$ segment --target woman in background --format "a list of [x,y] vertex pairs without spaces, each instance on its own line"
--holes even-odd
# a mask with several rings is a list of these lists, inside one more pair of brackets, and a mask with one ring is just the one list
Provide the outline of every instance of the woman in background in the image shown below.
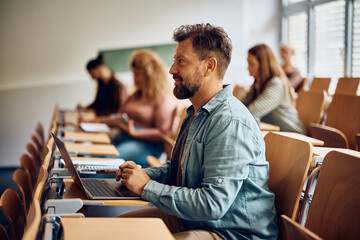
[[303,83],[303,78],[297,68],[294,67],[292,63],[291,59],[295,52],[295,51],[290,45],[282,44],[280,46],[280,54],[283,61],[283,63],[282,67],[290,83],[291,87],[293,87],[296,93],[297,92],[301,89],[302,81]]
[[120,112],[126,114],[128,119],[123,118],[119,121],[128,121],[127,124],[123,124],[122,131],[114,138],[112,143],[116,146],[120,153],[120,157],[126,160],[131,160],[142,166],[148,165],[146,158],[149,155],[159,157],[163,151],[163,146],[161,140],[161,135],[167,135],[171,129],[174,114],[176,107],[176,100],[173,95],[171,83],[168,76],[167,67],[157,53],[147,49],[134,51],[130,60],[130,65],[134,78],[135,91],[125,102],[121,108]]
[[102,55],[99,55],[96,59],[90,60],[87,64],[86,68],[93,79],[97,81],[97,90],[96,97],[93,103],[86,107],[78,105],[77,108],[79,110],[91,110],[95,111],[96,115],[99,116],[109,115],[109,114],[118,112],[120,108],[124,102],[126,98],[126,91],[125,87],[119,80],[115,78],[114,73],[108,68],[104,64]]
[[264,122],[279,126],[281,131],[289,131],[306,134],[306,130],[302,122],[299,120],[297,111],[293,104],[293,99],[291,89],[287,78],[272,51],[266,44],[259,44],[248,50],[248,59],[247,57],[249,74],[254,77],[255,80],[243,102],[248,108],[254,117],[259,119]]

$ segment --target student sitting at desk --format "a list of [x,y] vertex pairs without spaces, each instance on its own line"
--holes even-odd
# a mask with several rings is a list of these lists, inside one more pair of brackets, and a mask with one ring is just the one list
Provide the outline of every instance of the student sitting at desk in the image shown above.
[[243,102],[248,108],[250,112],[254,117],[259,119],[264,122],[279,126],[281,131],[288,131],[300,133],[306,135],[306,128],[299,118],[298,113],[293,103],[293,98],[289,82],[271,49],[266,44],[261,44],[255,46],[248,50],[248,58],[247,56],[249,74],[254,77],[254,82],[245,98]]
[[104,64],[102,55],[99,55],[96,59],[90,60],[87,65],[87,69],[92,78],[97,81],[97,90],[96,97],[93,103],[86,107],[79,105],[77,107],[78,110],[91,110],[95,111],[96,115],[101,116],[106,115],[117,112],[120,108],[124,102],[126,98],[126,91],[125,87],[119,80],[115,78],[114,73],[108,68]]
[[[131,160],[142,166],[148,165],[146,158],[149,155],[159,157],[163,151],[163,146],[160,135],[167,134],[171,129],[173,117],[176,107],[176,100],[171,92],[171,85],[166,66],[158,54],[153,51],[147,49],[139,50],[133,52],[130,62],[132,72],[134,77],[135,91],[125,102],[120,111],[128,116],[129,120],[125,127],[122,127],[122,131],[113,139],[112,143],[116,146],[120,153],[120,157],[126,160]],[[115,116],[114,120],[108,120],[102,121],[112,126],[117,121]]]
[[183,122],[172,153],[171,161],[159,167],[142,169],[133,162],[129,161],[120,165],[116,178],[131,190],[156,206],[122,214],[121,217],[161,217],[167,225],[176,239],[277,239],[277,225],[273,194],[268,189],[269,166],[265,158],[265,143],[256,122],[244,105],[232,95],[232,86],[223,86],[223,77],[230,62],[232,47],[230,39],[223,29],[206,24],[183,25],[174,32],[174,38],[178,43],[174,56],[175,60],[170,70],[175,82],[174,95],[180,99],[190,99],[192,105],[187,110],[187,115]]

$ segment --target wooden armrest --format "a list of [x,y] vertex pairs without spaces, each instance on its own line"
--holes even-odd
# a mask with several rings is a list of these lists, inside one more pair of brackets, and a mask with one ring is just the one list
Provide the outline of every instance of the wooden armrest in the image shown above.
[[344,133],[339,130],[335,128],[319,124],[314,123],[310,123],[309,127],[309,131],[310,137],[311,137],[324,141],[324,147],[332,147],[345,148],[349,148],[348,140],[347,139]]

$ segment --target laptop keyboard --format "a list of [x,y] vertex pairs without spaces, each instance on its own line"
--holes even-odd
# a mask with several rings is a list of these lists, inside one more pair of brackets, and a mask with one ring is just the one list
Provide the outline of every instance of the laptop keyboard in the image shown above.
[[100,179],[94,179],[88,178],[86,179],[82,179],[82,182],[85,188],[95,197],[119,197],[120,195],[116,190],[105,181]]

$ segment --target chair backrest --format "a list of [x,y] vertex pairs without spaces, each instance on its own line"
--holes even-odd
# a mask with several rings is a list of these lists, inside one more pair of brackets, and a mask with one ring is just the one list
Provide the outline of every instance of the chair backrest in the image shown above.
[[19,168],[15,170],[13,174],[13,180],[16,184],[19,189],[20,190],[24,208],[25,214],[26,215],[27,215],[32,199],[32,187],[29,181],[29,178],[25,170]]
[[360,78],[342,77],[344,78],[339,78],[336,89],[334,94],[347,94],[356,95],[358,87],[360,82]]
[[180,129],[181,125],[183,121],[186,116],[187,112],[186,111],[188,107],[188,106],[181,105],[176,108],[176,112],[174,117],[172,129],[172,134],[171,132],[170,137],[174,140],[175,140],[178,133]]
[[285,215],[281,215],[282,221],[284,225],[286,234],[286,239],[291,240],[321,240],[322,238],[318,236],[314,233],[299,224],[295,221]]
[[298,210],[300,197],[305,180],[309,169],[312,153],[312,145],[308,142],[274,133],[275,132],[269,132],[265,137],[266,150],[265,152],[267,161],[269,162],[269,183],[268,181],[269,188],[275,195],[275,204],[279,218],[283,214],[295,220]]
[[13,189],[7,188],[3,193],[0,200],[0,207],[7,219],[9,223],[11,229],[12,239],[20,240],[21,239],[23,234],[26,221],[24,210],[19,196],[18,195]]
[[321,90],[323,91],[300,91],[296,100],[296,108],[298,111],[299,117],[302,122],[307,126],[311,123],[320,123],[321,120],[324,113],[325,103],[326,105],[326,99],[327,95],[325,90]]
[[308,81],[307,78],[303,78],[301,82],[297,87],[295,90],[295,92],[299,93],[300,92],[305,90],[305,86],[306,86]]
[[327,93],[331,82],[331,78],[322,78],[314,77],[312,81],[310,86],[309,91],[318,90],[325,90]]
[[356,150],[356,142],[355,135],[360,132],[360,96],[339,94],[334,95],[331,103],[328,109],[326,114],[325,125],[335,128],[343,132],[348,140],[350,148]]
[[35,240],[38,233],[42,215],[40,204],[40,202],[38,199],[34,199],[34,200],[31,205],[30,208],[27,218],[27,223],[25,227],[23,237],[22,239],[25,240]]
[[308,213],[305,227],[325,239],[345,239],[349,240],[354,239],[359,239],[360,233],[359,221],[360,211],[360,153],[354,151],[354,154],[332,151],[325,156],[318,178],[317,184],[315,190]]
[[3,240],[8,240],[9,238],[7,233],[6,230],[3,225],[0,224],[0,239]]
[[34,200],[36,199],[40,201],[42,197],[43,192],[45,184],[46,184],[48,176],[47,167],[44,165],[43,164],[40,168],[38,179],[34,193],[33,201]]
[[335,128],[323,125],[311,123],[308,127],[308,131],[310,136],[317,139],[322,140],[324,143],[323,147],[330,147],[345,148],[349,148],[349,146],[347,138],[344,134],[344,133]]
[[39,169],[36,168],[35,164],[28,154],[24,153],[26,154],[22,154],[20,158],[20,163],[27,173],[32,187],[34,189],[37,179],[37,177]]
[[358,133],[355,135],[357,146],[357,150],[360,151],[360,133]]
[[30,155],[32,157],[35,162],[37,166],[37,167],[41,166],[41,160],[40,155],[38,151],[35,147],[30,141],[26,146],[26,148]]
[[39,122],[38,122],[35,130],[39,137],[42,142],[43,145],[45,142],[45,136],[44,129],[41,123]]

